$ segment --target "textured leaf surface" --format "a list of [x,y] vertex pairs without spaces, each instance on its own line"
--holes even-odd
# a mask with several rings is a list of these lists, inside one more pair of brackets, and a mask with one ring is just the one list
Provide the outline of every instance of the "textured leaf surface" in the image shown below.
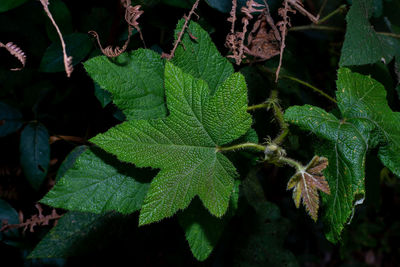
[[103,108],[108,105],[108,104],[112,102],[112,96],[110,92],[103,89],[96,83],[95,82],[94,89],[94,93],[96,97],[99,101],[101,105]]
[[194,196],[198,195],[207,209],[215,216],[220,217],[226,212],[233,186],[233,178],[237,176],[236,170],[230,161],[223,155],[215,150],[217,146],[226,144],[238,138],[247,132],[251,125],[251,116],[246,112],[247,104],[247,93],[245,81],[241,74],[234,74],[223,83],[212,96],[206,83],[185,73],[179,68],[168,62],[165,69],[165,83],[167,104],[170,114],[166,119],[129,121],[114,127],[104,134],[94,137],[91,141],[107,151],[117,155],[120,160],[133,163],[140,167],[147,167],[160,168],[161,170],[152,182],[141,211],[139,221],[141,225],[157,221],[173,215],[177,210],[186,208]]
[[[89,38],[87,34],[77,33],[72,33],[72,34],[64,36],[64,40],[66,45],[67,55],[72,57],[72,65],[75,65],[81,62],[89,53],[92,47],[92,43]],[[40,66],[40,71],[53,73],[54,72],[64,72],[64,66],[62,48],[59,40],[57,40],[48,47],[45,52],[41,61]]]
[[20,143],[20,162],[25,175],[27,179],[34,189],[38,190],[45,179],[48,169],[50,161],[50,154],[49,135],[47,129],[43,125],[39,123],[34,122],[28,124],[24,129],[21,134]]
[[123,54],[113,60],[109,59],[104,56],[99,56],[91,59],[84,63],[85,68],[94,81],[100,85],[100,87],[111,93],[114,104],[123,111],[128,120],[137,119],[148,119],[165,117],[167,113],[164,98],[164,62],[156,52],[146,49],[139,49],[132,52]]
[[64,160],[59,168],[57,172],[55,181],[58,182],[65,174],[70,168],[72,168],[75,163],[77,158],[84,152],[86,151],[88,147],[83,145],[84,146],[79,146],[73,149]]
[[22,118],[22,114],[16,109],[4,103],[0,102],[0,137],[5,136],[12,133],[16,131],[21,127],[23,123]]
[[194,256],[197,260],[202,261],[208,258],[211,253],[218,242],[219,239],[223,232],[225,227],[231,218],[235,213],[237,208],[239,195],[239,186],[240,182],[237,180],[233,189],[230,201],[230,205],[227,213],[221,218],[217,218],[213,216],[206,210],[198,199],[195,199],[186,210],[179,215],[179,221],[182,227],[184,228],[187,241]]
[[60,218],[57,224],[39,243],[27,258],[60,258],[72,256],[81,253],[89,247],[94,245],[89,242],[90,236],[96,235],[101,236],[101,228],[108,220],[114,216],[112,213],[104,214],[97,214],[77,212],[68,212]]
[[70,210],[100,213],[110,211],[117,211],[125,214],[134,212],[140,208],[149,187],[148,179],[146,179],[147,171],[139,170],[130,165],[125,163],[121,163],[110,155],[97,150],[92,149],[86,151],[78,157],[74,166],[67,171],[63,177],[40,202],[54,207]]
[[[183,46],[180,44],[176,50],[174,58],[171,61],[177,66],[184,70],[184,72],[191,74],[193,77],[201,79],[207,82],[212,94],[234,71],[233,66],[226,58],[222,57],[206,31],[200,27],[200,25],[192,21],[191,21],[182,39]],[[184,20],[180,20],[175,31],[175,37],[176,39],[183,26]],[[195,41],[188,35],[188,30],[192,36],[196,37]]]
[[386,92],[381,84],[369,77],[354,73],[347,69],[340,69],[338,73],[337,90],[338,105],[343,117],[341,120],[319,108],[307,105],[300,107],[289,108],[285,113],[285,117],[288,121],[314,133],[329,142],[320,148],[320,153],[329,159],[329,165],[324,173],[329,183],[331,195],[322,195],[327,208],[325,219],[328,225],[327,238],[334,242],[338,240],[344,224],[348,221],[355,204],[361,202],[364,196],[365,156],[369,145],[376,145],[380,143],[379,155],[383,163],[396,173],[398,170],[399,154],[394,152],[399,150],[399,114],[391,111],[387,104]]
[[342,50],[339,66],[345,66],[371,64],[383,60],[387,63],[390,62],[394,55],[400,56],[400,46],[397,40],[393,38],[377,34],[369,21],[369,20],[373,13],[374,0],[354,0],[352,5],[346,17],[347,23],[347,28]]

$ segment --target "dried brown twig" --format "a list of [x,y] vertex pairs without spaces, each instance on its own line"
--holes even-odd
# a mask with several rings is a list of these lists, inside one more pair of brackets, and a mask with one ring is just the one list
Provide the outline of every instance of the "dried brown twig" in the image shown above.
[[[197,7],[199,3],[199,0],[196,0],[196,1],[193,5],[188,15],[184,15],[185,22],[181,30],[178,35],[178,37],[175,42],[173,48],[169,54],[163,53],[162,54],[162,58],[166,58],[169,60],[173,58],[174,56],[175,51],[180,43],[184,33],[187,27],[192,15],[195,14],[195,10]],[[196,39],[197,38],[193,37],[190,33],[192,39]]]
[[111,45],[104,48],[102,47],[98,33],[95,31],[89,31],[89,35],[90,34],[95,37],[102,52],[102,53],[108,57],[116,57],[125,52],[130,42],[130,39],[132,35],[133,29],[137,30],[144,45],[146,47],[138,21],[139,17],[144,13],[141,9],[140,11],[141,6],[139,5],[135,6],[131,6],[131,0],[121,0],[121,4],[125,9],[125,20],[129,26],[128,27],[128,37],[123,46],[122,47],[116,46],[115,48]]
[[23,67],[10,69],[13,71],[18,71],[25,67],[26,61],[26,56],[24,52],[16,45],[11,42],[8,42],[8,43],[4,45],[4,44],[0,42],[0,48],[2,47],[6,49],[9,53],[15,57],[21,62],[22,66]]
[[65,71],[67,75],[67,77],[70,77],[73,71],[72,61],[72,57],[67,55],[66,48],[66,46],[61,32],[52,15],[49,9],[49,0],[40,0],[41,3],[45,12],[51,21],[55,28],[59,36],[61,42],[63,53],[63,58]]
[[19,217],[20,223],[18,224],[8,224],[8,222],[2,222],[3,226],[1,227],[0,232],[6,231],[12,229],[22,228],[23,226],[23,232],[24,232],[29,228],[30,232],[34,232],[34,227],[37,226],[49,225],[50,221],[55,221],[54,224],[55,225],[57,221],[62,215],[57,214],[56,210],[54,209],[53,209],[51,214],[47,215],[43,215],[43,209],[40,204],[36,204],[35,206],[38,210],[38,214],[33,215],[32,217],[28,219],[24,222],[23,213],[21,212],[19,213]]

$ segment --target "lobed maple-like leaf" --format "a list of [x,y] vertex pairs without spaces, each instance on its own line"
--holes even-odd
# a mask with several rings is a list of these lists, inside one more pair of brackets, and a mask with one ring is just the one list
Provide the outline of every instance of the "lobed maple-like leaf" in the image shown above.
[[287,185],[287,190],[293,189],[293,199],[297,208],[299,208],[300,203],[301,199],[307,211],[313,220],[316,221],[318,217],[319,201],[318,189],[327,194],[330,194],[330,191],[328,183],[322,172],[328,165],[328,158],[322,157],[314,156],[310,163],[306,166],[304,170],[299,170],[292,176]]
[[380,83],[367,76],[352,72],[348,69],[344,68],[338,70],[337,93],[338,105],[342,115],[342,120],[320,108],[308,105],[291,107],[285,113],[285,119],[289,122],[314,133],[319,137],[325,140],[324,144],[317,148],[317,153],[328,158],[329,164],[324,173],[329,185],[331,194],[321,196],[326,207],[326,212],[324,218],[327,229],[327,238],[333,242],[339,241],[341,231],[353,212],[356,204],[361,204],[364,198],[365,159],[367,150],[372,147],[379,146],[379,151],[378,155],[382,162],[386,166],[396,174],[400,174],[400,126],[400,113],[391,111],[386,99],[386,91]]
[[235,168],[228,158],[217,151],[217,147],[231,142],[243,135],[249,130],[252,122],[251,117],[247,112],[247,91],[244,77],[238,73],[231,75],[211,96],[209,87],[204,81],[196,79],[168,61],[165,68],[165,90],[167,105],[170,115],[164,119],[127,121],[90,140],[107,151],[117,156],[120,160],[133,163],[139,167],[150,167],[162,169],[153,180],[141,210],[139,221],[140,225],[151,223],[173,215],[177,210],[186,208],[197,194],[206,208],[215,216],[220,217],[226,212],[233,186],[233,180],[237,175]]

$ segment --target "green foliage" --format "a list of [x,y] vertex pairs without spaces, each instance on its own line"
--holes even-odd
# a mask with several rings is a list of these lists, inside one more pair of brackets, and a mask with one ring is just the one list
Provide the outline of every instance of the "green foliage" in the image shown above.
[[4,12],[17,7],[21,5],[27,1],[28,0],[2,0],[0,4],[0,12]]
[[140,49],[132,52],[123,54],[114,60],[111,60],[104,56],[95,57],[84,63],[85,69],[98,85],[112,94],[113,103],[125,114],[128,120],[137,119],[149,119],[165,117],[167,113],[164,101],[164,62],[160,57],[160,55],[150,50]]
[[20,145],[20,160],[22,168],[25,174],[27,179],[31,185],[34,189],[38,190],[44,181],[47,173],[50,161],[50,156],[49,135],[47,129],[41,124],[37,122],[30,122],[24,129],[21,134]]
[[217,152],[217,146],[226,144],[240,137],[251,127],[251,116],[246,112],[247,102],[246,85],[243,77],[239,74],[234,74],[222,84],[212,96],[206,83],[182,72],[179,68],[168,62],[165,69],[165,90],[170,115],[165,119],[146,121],[142,120],[125,122],[90,140],[107,151],[116,155],[120,160],[133,163],[140,167],[162,168],[152,182],[141,211],[139,221],[140,225],[154,222],[173,215],[177,210],[186,208],[194,196],[198,195],[207,209],[214,215],[220,217],[226,212],[233,185],[233,180],[237,175],[234,167],[225,156]]
[[311,131],[319,137],[328,141],[318,150],[321,155],[326,156],[329,160],[329,165],[324,173],[329,183],[331,195],[324,195],[323,199],[326,207],[325,221],[328,227],[327,238],[333,242],[339,240],[343,226],[349,219],[356,204],[362,203],[364,196],[365,159],[367,150],[379,144],[380,148],[379,156],[384,164],[397,174],[400,157],[395,151],[399,151],[399,140],[400,134],[399,129],[394,122],[399,120],[399,114],[391,111],[387,103],[385,89],[381,84],[369,77],[354,73],[344,68],[338,71],[337,92],[338,105],[342,115],[342,119],[338,119],[332,114],[328,113],[322,109],[308,105],[291,107],[285,112],[285,119],[292,124],[298,125],[303,129]]
[[400,57],[400,44],[396,39],[386,36],[380,35],[375,31],[369,21],[373,13],[375,5],[374,4],[374,0],[354,0],[352,5],[346,17],[347,23],[347,29],[342,49],[339,66],[361,65],[374,63],[381,61],[388,63],[392,60],[394,56]]
[[103,108],[108,105],[108,104],[112,102],[112,96],[110,92],[103,89],[96,83],[94,83],[94,93],[96,97],[99,101],[100,103]]
[[[88,55],[92,48],[92,43],[89,39],[87,34],[77,33],[72,33],[72,34],[64,36],[64,39],[68,56],[73,56],[72,65],[75,65],[79,63]],[[63,60],[62,47],[60,41],[56,39],[47,49],[44,54],[40,64],[40,71],[52,73],[53,72],[64,72],[64,64]]]
[[62,163],[58,169],[55,181],[58,182],[65,174],[70,168],[72,168],[75,163],[77,159],[81,154],[87,150],[87,146],[78,146],[71,151]]
[[228,211],[221,219],[213,216],[206,210],[198,199],[195,199],[186,210],[179,215],[179,221],[182,227],[184,228],[186,237],[193,255],[197,260],[202,261],[206,260],[216,245],[226,226],[231,218],[235,213],[237,209],[239,197],[239,186],[240,182],[236,180],[231,197]]
[[[225,58],[221,56],[207,32],[200,27],[200,25],[194,22],[190,22],[188,29],[191,35],[197,39],[193,40],[189,34],[183,34],[182,45],[177,47],[174,58],[170,62],[179,67],[189,74],[196,78],[201,79],[207,82],[212,95],[218,87],[230,76],[233,74],[234,70],[232,64]],[[175,31],[175,37],[176,39],[183,26],[184,21],[183,19],[179,21]]]
[[103,152],[93,149],[89,149],[81,154],[76,160],[76,163],[67,171],[63,177],[55,186],[40,202],[55,207],[69,210],[86,212],[101,213],[109,211],[117,211],[121,213],[131,213],[139,209],[148,190],[149,184],[146,178],[147,172],[142,170],[138,170],[127,164],[121,163],[117,161],[111,156]]
[[21,128],[22,124],[22,114],[16,109],[2,102],[0,102],[0,137],[5,136],[14,132]]
[[[17,211],[9,204],[5,201],[1,199],[0,200],[0,222],[6,222],[9,224],[15,224],[19,223],[19,219]],[[10,229],[9,231],[5,232],[0,232],[0,241],[4,242],[8,244],[12,244],[12,239],[19,235],[18,231],[15,229]]]
[[102,231],[101,227],[105,224],[107,220],[111,220],[109,219],[116,215],[112,213],[102,214],[97,214],[77,212],[68,212],[59,220],[57,226],[52,229],[39,243],[34,250],[30,253],[29,258],[58,258],[73,256],[87,250],[87,245],[94,245],[88,240],[84,240],[93,235],[101,235]]

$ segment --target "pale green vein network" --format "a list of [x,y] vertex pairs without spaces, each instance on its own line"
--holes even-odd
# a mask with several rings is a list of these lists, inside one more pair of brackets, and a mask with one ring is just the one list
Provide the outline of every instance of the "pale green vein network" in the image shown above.
[[216,91],[214,95],[210,95],[210,89],[204,81],[196,79],[185,73],[179,68],[168,62],[165,68],[165,85],[167,104],[170,114],[166,119],[129,121],[115,127],[90,140],[107,151],[116,155],[121,160],[133,163],[137,166],[144,167],[160,168],[161,170],[152,182],[141,211],[139,223],[144,225],[173,215],[177,210],[186,208],[194,196],[198,195],[205,206],[213,215],[220,217],[226,212],[233,185],[233,178],[237,176],[236,170],[230,161],[223,155],[216,151],[216,147],[232,142],[247,132],[251,125],[251,118],[247,111],[247,91],[244,77],[238,73],[231,75]]

